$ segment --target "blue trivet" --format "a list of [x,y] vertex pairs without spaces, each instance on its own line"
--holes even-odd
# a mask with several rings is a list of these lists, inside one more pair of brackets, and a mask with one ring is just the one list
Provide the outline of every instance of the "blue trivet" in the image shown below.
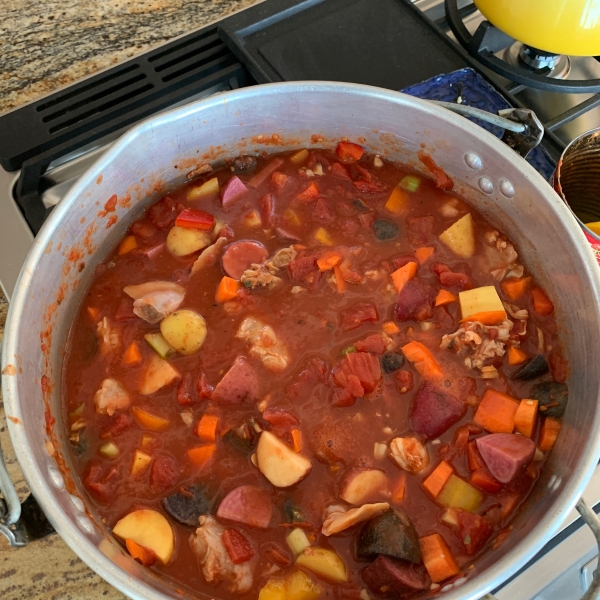
[[[460,70],[434,77],[401,90],[404,93],[424,99],[455,102],[460,95],[463,104],[496,113],[500,110],[511,107],[507,100],[501,95],[481,76],[471,68],[465,68]],[[547,180],[552,176],[556,166],[552,159],[544,148],[538,147],[532,150],[526,160]],[[479,119],[470,119],[499,138],[503,136],[503,130]]]

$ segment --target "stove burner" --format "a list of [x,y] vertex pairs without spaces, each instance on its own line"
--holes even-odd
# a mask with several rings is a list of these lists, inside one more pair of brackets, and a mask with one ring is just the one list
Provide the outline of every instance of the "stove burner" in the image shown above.
[[545,52],[518,42],[516,42],[505,49],[502,55],[502,60],[515,67],[523,68],[529,70],[533,73],[556,79],[565,79],[569,74],[571,70],[571,61],[569,57],[564,55],[558,55]]
[[[462,19],[457,0],[445,0],[446,20],[458,42],[466,49],[468,53],[486,67],[499,74],[517,83],[533,88],[556,92],[577,93],[600,93],[600,79],[591,79],[571,80],[565,79],[570,69],[570,60],[566,57],[561,57],[528,47],[514,51],[515,40],[486,21],[481,22],[472,36]],[[504,60],[495,54],[503,51]],[[594,57],[599,61],[600,57]]]

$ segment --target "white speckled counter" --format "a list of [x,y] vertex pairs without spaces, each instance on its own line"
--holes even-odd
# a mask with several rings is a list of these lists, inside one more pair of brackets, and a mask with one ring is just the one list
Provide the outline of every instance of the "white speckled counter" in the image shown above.
[[[97,3],[86,0],[0,0],[0,113],[15,108],[98,71],[253,4],[257,0],[101,0]],[[4,537],[0,535],[0,597],[4,600],[39,599],[52,600],[85,599],[123,599],[122,595],[94,573],[55,534],[24,548],[16,549],[10,547]],[[0,439],[8,467],[22,499],[29,492],[13,453],[5,423],[3,405],[0,400]],[[7,303],[0,290],[0,340],[5,322]]]

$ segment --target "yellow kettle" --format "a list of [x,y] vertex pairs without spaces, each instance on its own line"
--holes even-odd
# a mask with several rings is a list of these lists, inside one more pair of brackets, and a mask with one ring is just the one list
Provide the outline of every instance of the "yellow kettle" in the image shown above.
[[583,56],[600,56],[600,0],[474,0],[475,4],[488,21],[499,29],[522,43],[547,52]]

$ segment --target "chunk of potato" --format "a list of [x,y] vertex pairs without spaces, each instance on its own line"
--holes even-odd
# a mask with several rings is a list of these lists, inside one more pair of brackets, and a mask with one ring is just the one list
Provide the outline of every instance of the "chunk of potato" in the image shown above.
[[130,471],[132,476],[136,476],[142,473],[150,463],[152,461],[152,457],[146,453],[138,449],[134,452],[134,455]]
[[268,431],[263,431],[256,450],[256,464],[263,475],[276,487],[284,488],[293,485],[306,477],[312,468],[312,463],[308,458],[296,453],[278,438]]
[[160,326],[161,332],[166,341],[178,352],[185,355],[189,355],[194,353],[199,350],[206,338],[207,330],[205,319],[194,311],[185,309],[176,311],[161,321]]
[[296,564],[303,567],[324,578],[335,583],[346,582],[348,578],[347,568],[343,561],[335,551],[329,549],[311,546],[305,549],[296,559]]
[[174,255],[179,257],[188,255],[203,249],[212,243],[211,235],[208,232],[196,229],[190,229],[177,226],[173,226],[167,235],[166,244],[168,250]]
[[170,524],[164,516],[155,510],[147,509],[140,509],[130,513],[116,523],[113,529],[113,534],[119,538],[132,540],[141,546],[152,550],[160,561],[165,564],[169,562],[174,550],[174,534]]
[[205,182],[199,186],[195,186],[189,189],[187,195],[187,200],[195,201],[209,196],[218,194],[220,189],[219,184],[217,177],[213,177]]
[[180,378],[179,372],[166,361],[161,359],[158,355],[152,355],[149,360],[144,371],[140,385],[140,393],[144,395],[148,395],[157,391],[163,387],[171,384],[176,380]]
[[477,320],[483,319],[483,323],[487,325],[492,325],[502,322],[506,317],[506,312],[499,296],[494,286],[485,286],[464,291],[459,293],[459,302],[461,311],[462,319]]
[[438,238],[443,242],[457,255],[464,258],[469,258],[473,256],[475,252],[475,243],[474,224],[470,213],[467,213],[442,233]]

